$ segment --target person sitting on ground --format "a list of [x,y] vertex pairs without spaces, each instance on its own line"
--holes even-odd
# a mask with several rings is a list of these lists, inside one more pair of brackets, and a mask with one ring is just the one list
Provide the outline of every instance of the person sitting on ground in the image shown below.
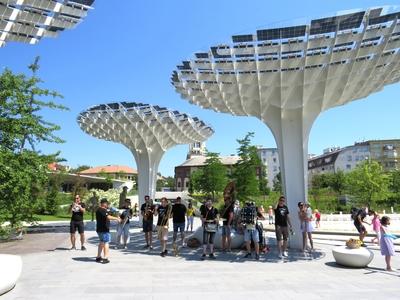
[[[112,216],[109,211],[108,202],[106,198],[102,198],[100,202],[100,206],[96,212],[96,231],[98,235],[100,242],[98,247],[98,251],[96,259],[96,262],[109,263],[109,244],[111,240],[110,229],[110,220],[115,220],[119,222],[122,220],[117,217]],[[102,257],[102,253],[105,255]]]

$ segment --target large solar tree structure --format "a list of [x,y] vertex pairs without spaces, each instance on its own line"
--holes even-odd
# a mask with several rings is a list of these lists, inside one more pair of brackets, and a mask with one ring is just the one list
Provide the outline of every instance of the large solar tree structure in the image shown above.
[[6,42],[13,41],[35,44],[43,37],[56,37],[58,33],[66,29],[74,28],[87,14],[94,0],[0,0],[0,47],[4,46]]
[[[298,201],[307,200],[307,154],[309,133],[313,123],[319,114],[327,109],[360,99],[380,90],[386,85],[400,81],[400,20],[400,14],[395,6],[354,11],[325,18],[312,20],[296,26],[258,30],[254,33],[233,36],[230,43],[213,46],[207,51],[195,53],[193,58],[182,63],[172,75],[172,83],[177,91],[186,100],[201,107],[235,115],[257,117],[271,129],[279,150],[282,181],[296,231],[299,227],[296,214]],[[301,235],[297,234],[293,242],[293,247],[300,247]]]
[[192,118],[186,114],[176,111],[172,111],[162,107],[139,103],[129,102],[122,102],[99,105],[92,107],[80,113],[77,119],[82,130],[91,135],[98,138],[123,144],[132,152],[136,161],[138,172],[139,204],[143,203],[145,195],[149,195],[153,200],[155,194],[157,174],[159,164],[164,153],[170,148],[179,144],[187,144],[204,141],[210,137],[214,132],[212,128],[196,117]]

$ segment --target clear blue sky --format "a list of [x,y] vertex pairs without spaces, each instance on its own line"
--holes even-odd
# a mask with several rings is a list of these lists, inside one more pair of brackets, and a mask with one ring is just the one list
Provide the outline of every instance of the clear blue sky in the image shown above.
[[[399,4],[395,1],[339,1],[335,0],[313,1],[273,1],[203,0],[199,1],[169,0],[124,1],[120,0],[97,0],[87,18],[75,29],[63,32],[57,39],[46,38],[36,45],[9,43],[0,50],[0,67],[2,71],[6,66],[16,72],[27,72],[27,67],[37,55],[41,56],[39,76],[45,81],[44,86],[59,91],[65,98],[59,101],[70,108],[69,112],[45,112],[46,118],[62,126],[59,136],[67,141],[60,145],[40,145],[43,152],[50,153],[59,150],[70,166],[120,164],[136,167],[133,157],[128,149],[121,145],[96,139],[82,132],[76,122],[77,113],[93,105],[118,101],[136,101],[163,106],[199,117],[214,127],[215,133],[207,142],[208,150],[226,155],[236,153],[237,144],[236,139],[241,138],[249,131],[255,131],[254,144],[270,147],[277,147],[268,128],[257,119],[250,117],[235,117],[201,109],[182,100],[170,84],[170,76],[176,65],[199,50],[207,50],[209,46],[229,41],[231,35],[241,33],[254,33],[256,29],[265,28],[276,22],[317,17],[341,10]],[[357,141],[373,139],[400,138],[400,125],[398,116],[400,112],[400,84],[395,84],[387,87],[382,91],[367,98],[323,113],[315,122],[310,135],[309,153],[320,154],[324,148],[331,146],[347,146]],[[188,147],[182,144],[169,150],[162,159],[159,170],[164,175],[173,175],[175,166],[184,162]]]

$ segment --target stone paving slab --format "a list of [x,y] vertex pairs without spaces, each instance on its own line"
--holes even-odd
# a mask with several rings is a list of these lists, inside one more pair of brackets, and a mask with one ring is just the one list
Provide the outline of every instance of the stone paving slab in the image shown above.
[[[332,241],[316,240],[317,251],[304,257],[300,252],[290,250],[288,259],[281,261],[278,257],[274,246],[275,240],[272,233],[267,233],[272,252],[262,256],[260,261],[242,259],[244,252],[238,251],[229,254],[217,253],[217,260],[200,261],[201,250],[182,249],[182,257],[170,256],[163,258],[158,255],[159,243],[155,242],[155,249],[151,252],[143,249],[144,242],[143,235],[138,228],[132,228],[131,233],[132,240],[127,250],[110,250],[110,264],[99,264],[94,261],[98,240],[93,230],[86,231],[88,239],[87,251],[73,250],[63,250],[69,248],[69,233],[53,233],[59,235],[64,235],[64,239],[59,243],[47,245],[50,251],[38,251],[22,254],[23,262],[23,273],[15,288],[0,299],[4,300],[17,299],[124,299],[158,299],[162,300],[175,299],[225,299],[321,299],[355,298],[372,299],[380,298],[389,299],[399,299],[400,272],[384,272],[384,259],[378,251],[373,250],[375,257],[369,267],[364,269],[355,269],[340,267],[335,264],[331,252],[334,246]],[[393,268],[400,269],[400,260],[398,256],[393,258]],[[36,243],[47,243],[42,238],[38,233]],[[335,243],[342,244],[342,240]]]

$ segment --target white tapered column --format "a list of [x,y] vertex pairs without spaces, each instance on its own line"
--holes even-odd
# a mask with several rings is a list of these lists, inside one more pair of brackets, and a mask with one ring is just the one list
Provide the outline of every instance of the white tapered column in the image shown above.
[[302,235],[300,229],[300,224],[297,213],[298,211],[297,203],[307,201],[307,172],[308,140],[311,127],[318,114],[318,109],[310,109],[310,111],[301,108],[297,109],[290,109],[270,108],[265,122],[272,131],[275,138],[279,152],[279,156],[281,176],[284,194],[287,200],[287,205],[289,209],[289,214],[295,235],[290,238],[290,248],[302,249]]
[[158,167],[164,152],[161,148],[154,147],[150,150],[146,149],[141,149],[133,152],[136,162],[138,169],[138,187],[139,209],[144,202],[144,196],[148,195],[154,200],[156,190],[156,186]]

